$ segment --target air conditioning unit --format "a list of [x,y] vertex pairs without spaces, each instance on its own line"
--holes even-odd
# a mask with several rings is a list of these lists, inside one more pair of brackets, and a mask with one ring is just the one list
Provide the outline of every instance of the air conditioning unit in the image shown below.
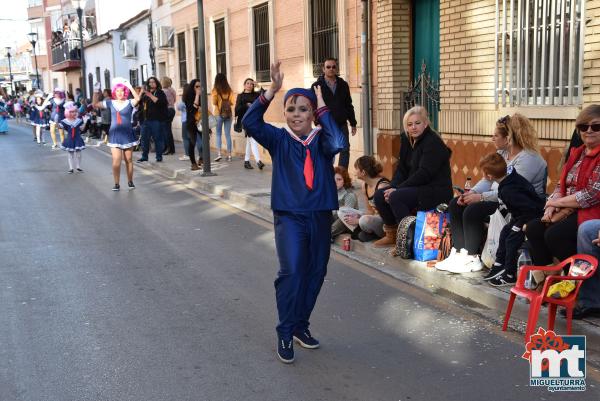
[[122,39],[120,46],[121,56],[125,58],[135,58],[136,56],[136,45],[135,41],[131,40],[124,39],[123,41]]
[[157,30],[157,34],[156,43],[159,48],[174,48],[174,28],[167,26],[160,26]]

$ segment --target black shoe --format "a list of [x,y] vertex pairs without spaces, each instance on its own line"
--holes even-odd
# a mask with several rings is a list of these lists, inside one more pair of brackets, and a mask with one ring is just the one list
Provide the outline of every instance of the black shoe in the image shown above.
[[70,169],[66,172],[69,174],[73,174],[74,170],[72,169]]
[[304,348],[310,349],[314,349],[319,348],[320,344],[318,340],[313,337],[308,329],[305,329],[301,331],[294,332],[293,339]]
[[115,184],[113,188],[112,187],[112,191],[120,191],[120,186],[119,184]]
[[253,168],[249,161],[245,161],[244,164],[244,168],[247,169],[253,169]]
[[135,189],[136,188],[133,182],[134,181],[129,181],[128,184],[128,189],[131,190]]
[[257,166],[261,171],[264,168],[265,164],[261,161],[260,160],[257,162]]
[[516,275],[507,273],[508,272],[505,272],[500,275],[499,276],[488,281],[490,285],[495,286],[493,287],[513,286],[516,282]]
[[156,159],[156,162],[162,162],[163,161],[161,157],[160,159]]
[[369,233],[362,231],[361,230],[358,234],[358,240],[361,242],[370,242],[379,239],[380,237],[373,233]]
[[280,336],[278,336],[278,344],[277,355],[280,361],[287,364],[294,362],[294,356],[293,343],[292,339],[284,339]]
[[505,269],[502,265],[498,265],[494,264],[488,273],[482,280],[487,281],[496,278],[502,274],[503,272],[504,274]]
[[137,163],[147,162],[148,160],[149,159],[141,158],[137,160]]
[[81,173],[84,171],[80,168],[77,168],[76,170]]
[[[586,307],[576,306],[573,310],[573,314],[572,318],[575,320],[580,320],[586,317],[600,316],[600,308]],[[566,317],[566,309],[561,309],[560,314],[564,317]]]

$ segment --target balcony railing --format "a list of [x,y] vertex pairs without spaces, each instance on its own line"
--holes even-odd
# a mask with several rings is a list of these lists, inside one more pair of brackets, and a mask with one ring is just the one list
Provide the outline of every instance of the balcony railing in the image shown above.
[[81,54],[80,43],[79,39],[66,39],[52,45],[52,64],[56,65],[63,62],[75,61],[79,62],[81,59]]

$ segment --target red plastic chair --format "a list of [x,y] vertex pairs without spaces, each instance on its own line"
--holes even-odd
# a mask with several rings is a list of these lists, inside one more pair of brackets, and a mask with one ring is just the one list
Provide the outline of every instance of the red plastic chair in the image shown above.
[[[536,327],[542,303],[547,302],[549,307],[548,330],[553,330],[555,321],[557,306],[565,307],[567,312],[567,334],[571,334],[573,309],[576,303],[577,296],[582,282],[593,275],[597,269],[598,261],[595,257],[583,254],[576,254],[566,259],[560,263],[554,266],[539,266],[523,265],[520,271],[515,286],[511,289],[511,293],[504,320],[502,330],[506,331],[515,299],[517,295],[526,298],[530,301],[530,306],[525,337],[525,342],[528,342]],[[525,288],[524,284],[529,272],[533,270],[549,272],[560,272],[565,266],[573,264],[577,260],[586,261],[592,265],[592,268],[588,274],[584,276],[567,276],[555,275],[549,276],[545,279],[543,288],[541,292]],[[549,287],[555,283],[565,280],[577,280],[576,287],[567,297],[558,299],[546,296]]]

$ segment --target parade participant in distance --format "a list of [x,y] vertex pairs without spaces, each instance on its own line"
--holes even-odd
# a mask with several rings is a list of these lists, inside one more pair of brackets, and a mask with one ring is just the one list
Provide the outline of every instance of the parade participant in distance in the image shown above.
[[85,148],[85,144],[81,136],[81,131],[83,124],[83,120],[78,117],[78,109],[74,102],[70,101],[64,104],[64,107],[66,118],[58,122],[58,128],[66,132],[65,138],[61,144],[61,148],[66,151],[67,151],[69,168],[68,173],[71,174],[74,172],[74,168],[79,172],[84,172],[81,168],[81,151]]
[[[331,211],[339,207],[332,163],[334,157],[344,146],[344,137],[325,105],[320,87],[316,86],[315,91],[299,88],[289,90],[284,97],[284,114],[287,124],[286,128],[278,128],[264,122],[263,117],[270,102],[281,88],[284,76],[280,69],[280,63],[271,64],[271,84],[269,90],[255,101],[246,113],[242,123],[248,134],[269,151],[273,162],[271,207],[274,215],[275,239],[280,268],[275,282],[277,309],[279,314],[277,355],[282,362],[291,364],[294,360],[293,339],[303,347],[313,349],[319,347],[319,342],[311,336],[309,329],[309,319],[325,277],[330,252],[331,224]],[[312,124],[316,117],[321,127],[313,128]]]
[[[234,129],[240,133],[243,129],[241,122],[246,112],[250,106],[258,97],[259,93],[255,91],[255,81],[251,78],[247,78],[244,82],[244,91],[238,95],[236,99],[235,109],[236,121]],[[260,158],[260,155],[256,141],[245,133],[246,139],[246,145],[244,161],[244,168],[249,169],[254,169],[250,163],[250,155],[251,151],[254,156],[257,166],[261,170],[265,167]]]
[[[120,78],[113,79],[112,94],[112,98],[99,102],[100,86],[96,83],[93,103],[95,108],[105,108],[111,110],[111,123],[107,145],[111,147],[112,159],[112,169],[115,184],[112,191],[120,191],[120,179],[121,161],[124,160],[126,165],[128,181],[128,186],[130,190],[135,189],[133,181],[133,163],[132,159],[133,149],[139,142],[136,138],[132,126],[132,113],[140,98],[138,94],[131,86],[127,80]],[[134,99],[128,99],[130,93],[133,95]]]
[[50,104],[50,99],[52,95],[50,95],[45,99],[43,99],[43,92],[37,90],[34,95],[35,97],[34,103],[31,109],[30,119],[32,124],[35,128],[36,138],[38,144],[44,143],[43,138],[42,129],[49,125],[49,117],[47,108]]
[[[64,104],[66,95],[62,88],[55,88],[52,99],[50,101],[51,110],[50,121],[50,133],[53,144],[51,149],[57,149],[58,147],[56,136],[56,130],[59,122],[65,118],[65,113]],[[64,131],[59,127],[60,142],[62,143],[64,140]]]

